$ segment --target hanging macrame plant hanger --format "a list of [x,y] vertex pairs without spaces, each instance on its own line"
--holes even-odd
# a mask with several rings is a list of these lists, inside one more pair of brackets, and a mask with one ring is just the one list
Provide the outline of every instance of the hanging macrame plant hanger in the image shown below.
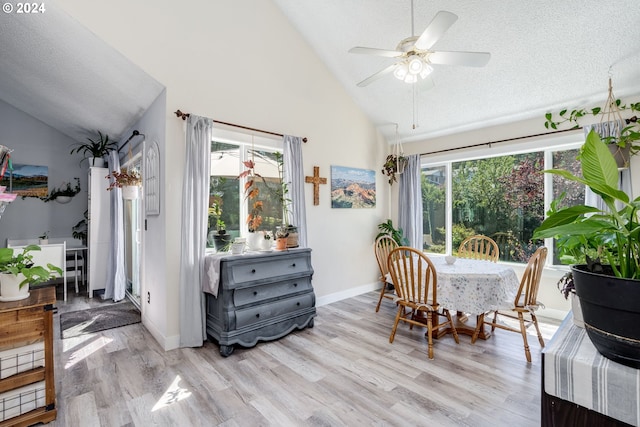
[[623,146],[618,145],[622,134],[622,128],[625,122],[622,118],[621,112],[615,97],[613,93],[611,76],[609,78],[608,96],[602,111],[602,117],[600,123],[601,135],[615,159],[620,170],[629,168],[630,160],[630,143]]

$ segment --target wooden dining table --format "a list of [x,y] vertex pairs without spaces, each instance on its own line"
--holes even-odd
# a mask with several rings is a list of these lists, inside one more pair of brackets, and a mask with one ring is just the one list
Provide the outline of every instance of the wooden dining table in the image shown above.
[[[453,264],[446,264],[445,257],[433,256],[429,258],[435,267],[437,280],[437,301],[440,306],[455,314],[453,319],[458,333],[471,336],[476,332],[477,323],[482,321],[484,313],[511,305],[519,288],[519,280],[515,271],[511,266],[483,260],[457,258]],[[433,331],[433,336],[437,338],[451,332],[450,328],[440,328]],[[490,337],[491,332],[481,328],[478,334],[478,338],[486,339]]]

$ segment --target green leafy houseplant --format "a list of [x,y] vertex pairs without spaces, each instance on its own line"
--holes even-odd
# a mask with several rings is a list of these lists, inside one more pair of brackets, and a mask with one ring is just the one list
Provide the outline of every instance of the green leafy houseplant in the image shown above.
[[127,186],[140,186],[142,181],[141,180],[141,176],[139,171],[135,169],[123,169],[120,171],[114,171],[105,177],[108,179],[113,179],[109,186],[106,190],[111,190],[115,188],[121,188]]
[[[640,227],[638,213],[640,206],[640,198],[633,200],[624,192],[618,189],[618,170],[613,156],[595,131],[591,131],[579,155],[582,171],[582,177],[578,177],[565,170],[548,170],[544,172],[560,175],[566,179],[584,184],[601,197],[607,208],[603,210],[593,206],[577,205],[552,212],[534,232],[533,239],[540,239],[560,236],[561,240],[557,246],[569,245],[574,259],[585,258],[595,254],[604,262],[604,267],[598,262],[588,262],[590,270],[599,269],[609,272],[617,277],[635,279],[640,279]],[[621,207],[616,206],[616,201]]]
[[50,280],[55,277],[53,273],[56,273],[61,276],[63,272],[60,268],[49,263],[46,267],[34,265],[32,251],[39,251],[42,249],[37,245],[29,245],[24,247],[21,253],[15,253],[13,248],[0,248],[0,273],[12,274],[17,276],[21,274],[26,278],[20,282],[20,289],[26,284],[35,284],[44,282]]
[[79,153],[77,154],[82,154],[87,158],[91,157],[98,158],[102,158],[112,150],[117,149],[118,141],[110,140],[107,134],[102,134],[99,130],[98,132],[99,138],[87,138],[87,142],[79,143],[75,144],[74,148],[70,152],[70,154]]
[[382,173],[386,175],[389,178],[388,181],[390,185],[397,181],[396,174],[402,173],[407,163],[407,158],[401,155],[393,154],[387,155],[387,157],[383,166]]
[[75,177],[75,186],[72,187],[71,182],[65,183],[59,188],[54,188],[48,193],[50,194],[46,197],[39,198],[45,202],[53,201],[60,197],[73,197],[81,191],[80,181],[78,177]]
[[378,224],[379,233],[375,238],[375,240],[382,236],[389,236],[394,239],[399,246],[406,246],[409,244],[408,239],[404,236],[402,228],[396,228],[394,227],[391,219],[386,220],[388,221]]

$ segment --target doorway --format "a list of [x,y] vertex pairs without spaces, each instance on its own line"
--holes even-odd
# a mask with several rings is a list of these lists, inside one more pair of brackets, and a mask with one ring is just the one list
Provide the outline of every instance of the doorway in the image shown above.
[[[143,223],[143,199],[144,192],[142,187],[139,193],[139,197],[135,199],[123,201],[124,235],[126,284],[125,292],[128,298],[140,309],[141,307],[141,282],[142,236],[141,226]],[[142,171],[144,183],[144,171],[142,165],[142,154],[144,145],[144,141],[136,147],[136,154],[130,153],[130,157],[121,167],[132,168]]]

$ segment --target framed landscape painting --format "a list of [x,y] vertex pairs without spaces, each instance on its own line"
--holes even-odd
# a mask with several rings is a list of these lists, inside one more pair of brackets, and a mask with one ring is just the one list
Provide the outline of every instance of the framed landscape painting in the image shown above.
[[331,208],[371,208],[375,207],[376,201],[375,174],[374,170],[335,166],[331,166]]
[[[48,166],[15,164],[14,162],[12,176],[12,193],[16,193],[23,198],[28,197],[47,197],[48,193]],[[6,186],[8,192],[10,187],[10,171],[7,170],[4,176],[0,182],[0,185]]]

